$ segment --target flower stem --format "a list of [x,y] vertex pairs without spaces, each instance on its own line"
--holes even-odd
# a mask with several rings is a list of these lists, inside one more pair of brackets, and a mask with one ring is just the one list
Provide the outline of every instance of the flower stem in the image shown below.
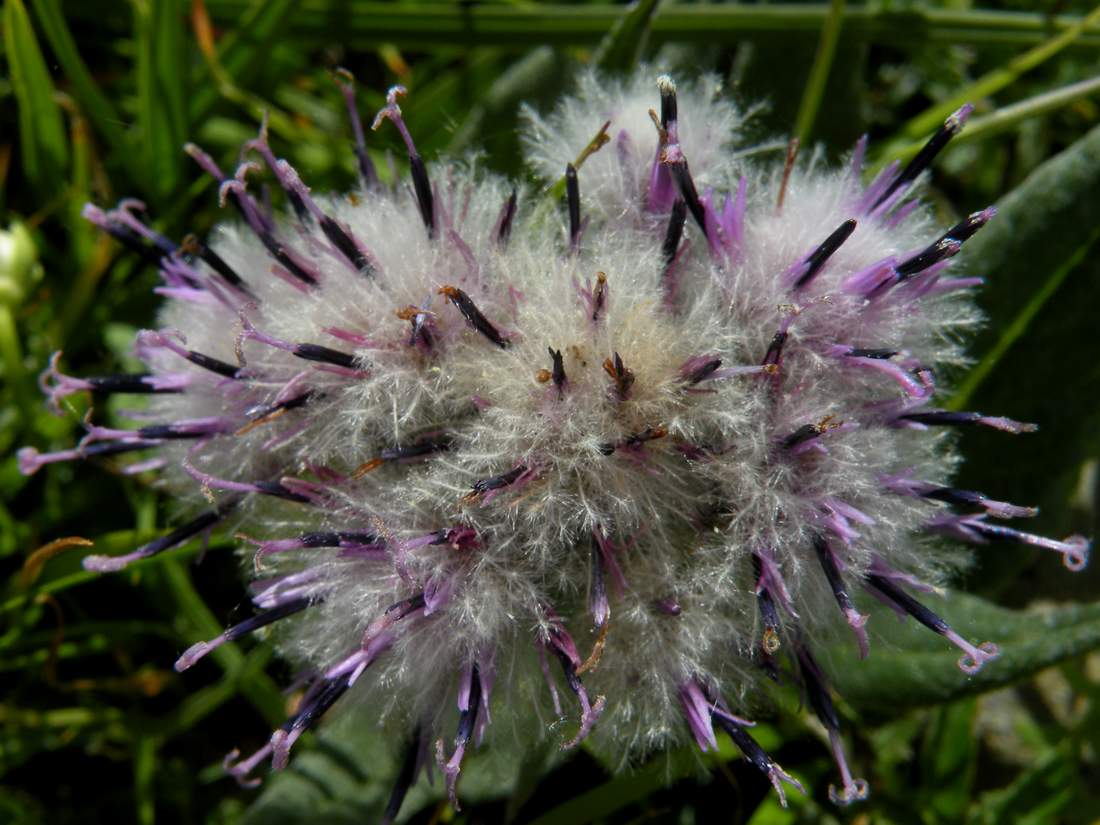
[[[422,48],[461,41],[468,46],[501,45],[519,49],[537,45],[569,46],[597,44],[622,14],[622,6],[609,4],[573,6],[535,4],[520,6],[422,3],[381,3],[364,0],[348,0],[340,5],[341,14],[331,14],[331,4],[322,0],[305,0],[292,10],[287,21],[302,42],[329,42],[335,33],[347,47],[360,48],[387,43],[400,47]],[[1030,45],[1045,42],[1052,32],[1061,32],[1081,22],[1078,16],[974,10],[964,11],[913,8],[902,10],[857,7],[846,9],[842,21],[846,32],[864,40],[910,46],[916,43]],[[810,5],[690,5],[664,6],[652,20],[650,37],[653,47],[668,42],[714,42],[724,35],[732,39],[786,39],[793,33],[819,33],[832,12],[829,3]],[[233,25],[251,4],[251,0],[206,0],[212,20],[218,25]],[[1100,29],[1089,25],[1089,33],[1075,41],[1078,47],[1095,47],[1100,41]]]
[[15,396],[19,414],[27,421],[32,420],[33,400],[26,383],[26,372],[17,329],[11,307],[6,304],[0,304],[0,362],[3,366],[4,379]]
[[829,13],[824,21],[818,46],[805,88],[796,120],[795,135],[801,144],[805,145],[809,138],[825,91],[826,85],[835,54],[846,6],[845,0],[831,0]]

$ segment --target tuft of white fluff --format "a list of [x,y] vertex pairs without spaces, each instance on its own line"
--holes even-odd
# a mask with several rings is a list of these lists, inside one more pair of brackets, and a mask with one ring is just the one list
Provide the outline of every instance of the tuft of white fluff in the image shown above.
[[612,81],[590,70],[578,75],[575,92],[561,101],[546,117],[527,104],[522,109],[521,137],[530,169],[548,182],[560,178],[564,170],[595,137],[604,123],[610,123],[607,133],[611,143],[585,161],[583,187],[586,208],[603,219],[614,223],[623,218],[638,219],[645,205],[638,196],[647,180],[657,151],[658,137],[649,112],[658,108],[656,76],[663,87],[672,89],[677,97],[681,123],[680,140],[700,186],[729,189],[743,169],[742,164],[730,162],[731,148],[737,143],[750,112],[743,113],[723,95],[721,80],[706,74],[685,83],[675,83],[667,75],[658,75],[645,66],[624,81]]

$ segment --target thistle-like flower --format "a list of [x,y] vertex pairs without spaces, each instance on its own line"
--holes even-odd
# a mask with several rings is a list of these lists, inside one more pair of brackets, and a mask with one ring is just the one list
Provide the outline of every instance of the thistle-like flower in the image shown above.
[[[913,159],[863,183],[863,141],[844,169],[792,162],[775,168],[737,159],[732,149],[742,117],[706,80],[679,91],[669,78],[636,78],[620,86],[591,75],[547,118],[527,112],[525,141],[545,191],[517,188],[467,162],[424,163],[403,121],[396,86],[372,125],[397,129],[407,148],[410,181],[380,182],[367,151],[349,76],[344,78],[362,185],[348,197],[318,197],[260,133],[227,172],[195,145],[186,150],[218,182],[220,201],[239,214],[207,239],[176,242],[150,229],[140,202],[85,209],[88,218],[130,248],[158,261],[166,300],[157,327],[136,337],[145,373],[82,378],[63,375],[56,355],[41,382],[54,407],[71,392],[149,394],[148,420],[129,430],[91,423],[77,447],[57,453],[20,452],[25,474],[56,461],[135,453],[127,472],[157,471],[165,489],[183,501],[185,522],[170,534],[120,557],[87,556],[88,570],[116,571],[216,528],[246,540],[255,615],[180,655],[181,672],[223,643],[278,622],[277,644],[306,675],[299,709],[256,753],[225,763],[244,782],[265,759],[281,768],[296,740],[347,693],[360,693],[375,715],[408,726],[410,754],[386,812],[392,820],[420,766],[435,755],[452,798],[465,755],[475,744],[520,750],[539,737],[557,736],[568,749],[590,735],[627,757],[692,738],[706,751],[722,729],[784,797],[784,783],[799,786],[753,739],[745,715],[756,709],[769,679],[796,679],[828,734],[840,779],[831,796],[844,804],[868,793],[848,765],[829,685],[816,660],[833,627],[848,625],[863,658],[869,647],[860,589],[958,646],[962,673],[973,673],[998,655],[993,642],[974,642],[927,609],[912,593],[940,583],[966,556],[931,533],[977,543],[1008,539],[1054,550],[1072,570],[1085,565],[1089,544],[1079,536],[1056,542],[1001,523],[1036,511],[952,487],[954,427],[983,426],[1018,435],[1034,425],[938,405],[937,370],[964,362],[958,338],[978,320],[967,294],[981,279],[948,275],[952,257],[995,213],[987,208],[942,232],[914,193],[923,172],[967,119],[967,106],[952,115]],[[287,213],[272,213],[249,183],[266,166],[286,194]]]

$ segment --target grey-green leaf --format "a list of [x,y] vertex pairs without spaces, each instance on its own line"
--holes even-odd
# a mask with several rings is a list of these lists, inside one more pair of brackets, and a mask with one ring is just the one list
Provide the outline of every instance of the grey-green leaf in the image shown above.
[[971,270],[988,278],[989,285],[978,299],[991,320],[987,330],[976,339],[974,349],[982,358],[962,383],[953,402],[956,407],[967,404],[987,381],[994,380],[1001,359],[1027,328],[1012,329],[1012,322],[1025,317],[1034,298],[1059,274],[1059,269],[1091,242],[1100,224],[1100,126],[1069,148],[1040,166],[1019,186],[997,203],[997,217],[965,245],[961,258]]
[[[1100,453],[1100,337],[1096,336],[1095,308],[1100,266],[1093,253],[1100,235],[1100,128],[1095,128],[1075,144],[1039,167],[1017,189],[997,203],[998,215],[963,248],[967,269],[987,278],[988,285],[976,296],[990,323],[971,349],[981,358],[950,403],[954,406],[1038,423],[1039,432],[1016,438],[968,431],[962,443],[967,459],[958,483],[1000,499],[1041,507],[1042,515],[1024,528],[1063,536],[1073,531],[1088,532],[1088,527],[1067,519],[1068,503],[1083,461]],[[1067,585],[1083,596],[1094,589],[1096,580],[1079,577],[1066,583],[1059,567],[1042,551],[1000,544],[977,551],[980,573],[973,581],[993,594],[1026,579],[1029,592],[1041,584],[1032,576],[1020,576],[1026,565],[1060,593]],[[1004,461],[1011,461],[1012,474],[1003,472]]]
[[969,677],[958,668],[959,651],[942,638],[911,620],[901,624],[887,611],[874,611],[872,622],[872,651],[868,660],[856,663],[854,653],[846,648],[833,654],[830,666],[838,692],[861,713],[893,718],[908,708],[932,705],[1014,684],[1044,668],[1100,647],[1100,605],[1079,605],[1018,611],[1004,608],[969,594],[953,592],[946,596],[935,595],[921,596],[921,601],[948,621],[961,635],[974,642],[994,641],[1000,648],[1000,656],[985,665],[979,673]]
[[[398,769],[397,752],[401,743],[399,733],[380,730],[359,709],[343,708],[343,715],[322,728],[315,747],[303,748],[293,756],[287,769],[266,779],[263,792],[244,818],[242,825],[260,825],[264,823],[347,825],[376,821],[387,802]],[[471,805],[512,795],[525,772],[542,775],[563,757],[561,749],[547,748],[533,754],[536,764],[524,764],[507,751],[483,747],[469,752],[461,770],[460,796]],[[401,809],[401,820],[439,800],[446,794],[437,772],[434,784],[429,784],[422,778],[411,787]]]

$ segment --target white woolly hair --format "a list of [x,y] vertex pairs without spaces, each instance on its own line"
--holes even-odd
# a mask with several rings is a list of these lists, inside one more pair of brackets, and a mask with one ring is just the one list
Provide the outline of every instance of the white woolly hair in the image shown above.
[[[325,466],[347,474],[383,451],[442,429],[451,434],[450,449],[422,464],[386,466],[334,490],[335,506],[317,510],[249,496],[236,515],[237,525],[263,540],[303,530],[370,528],[395,541],[462,524],[477,531],[476,549],[430,546],[410,552],[404,577],[385,562],[341,557],[322,549],[265,561],[262,575],[306,567],[320,572],[312,587],[325,599],[296,621],[283,646],[290,658],[322,671],[358,645],[366,627],[413,588],[453,580],[453,594],[439,616],[402,636],[392,654],[375,664],[370,703],[414,718],[437,719],[456,674],[475,657],[491,656],[527,704],[548,699],[534,646],[552,608],[585,640],[595,531],[605,531],[619,546],[625,589],[613,604],[606,649],[587,682],[609,705],[594,733],[606,741],[647,750],[686,737],[675,692],[686,677],[700,675],[749,703],[759,674],[750,653],[760,634],[750,560],[753,551],[772,551],[809,634],[828,632],[839,616],[810,544],[821,502],[831,498],[850,503],[874,520],[848,548],[848,562],[859,577],[877,552],[898,569],[938,582],[943,559],[913,535],[927,517],[927,503],[884,493],[880,476],[917,466],[930,481],[945,481],[955,460],[943,438],[859,427],[831,438],[828,451],[794,463],[776,459],[777,439],[829,416],[857,424],[863,407],[883,399],[882,379],[843,367],[825,355],[830,344],[901,349],[930,366],[960,362],[955,336],[976,319],[969,302],[948,296],[864,313],[863,302],[840,291],[843,280],[877,260],[921,249],[935,229],[924,216],[894,228],[866,220],[832,257],[797,311],[781,276],[848,216],[863,187],[848,171],[795,168],[782,210],[774,206],[779,173],[724,162],[740,120],[709,79],[678,90],[683,147],[697,181],[727,187],[748,176],[744,256],[730,267],[716,265],[698,235],[679,262],[680,302],[670,311],[659,289],[662,238],[643,213],[643,191],[658,144],[648,113],[655,97],[652,78],[641,74],[623,86],[608,85],[592,74],[546,119],[528,110],[525,138],[532,169],[552,182],[608,119],[615,143],[587,159],[580,171],[582,209],[591,219],[575,255],[567,249],[565,223],[530,204],[535,196],[523,191],[510,244],[497,246],[492,235],[508,186],[476,169],[444,164],[432,168],[445,233],[430,241],[409,189],[322,200],[323,207],[369,245],[377,275],[357,278],[286,217],[282,232],[313,249],[321,286],[305,294],[270,273],[269,256],[246,228],[223,226],[211,245],[250,284],[256,299],[240,312],[257,330],[287,341],[336,345],[331,330],[349,330],[383,344],[350,348],[366,374],[353,381],[311,368],[285,351],[239,338],[243,323],[219,306],[170,300],[161,314],[161,326],[185,332],[188,347],[247,367],[265,378],[244,390],[251,405],[266,403],[298,372],[317,397],[294,420],[221,439],[186,460],[212,476],[249,481]],[[694,356],[715,356],[725,365],[756,365],[786,314],[798,311],[782,369],[784,385],[798,388],[774,399],[762,374],[729,377],[704,392],[689,391],[680,368]],[[167,420],[224,414],[243,402],[208,383],[205,390],[156,398],[156,411]],[[512,343],[503,350],[472,328],[438,290],[446,285],[462,288]],[[466,496],[476,482],[523,465],[535,476],[523,489],[483,504]],[[410,326],[394,312],[409,305],[429,307],[438,344],[431,357],[403,343]],[[628,397],[619,401],[603,362],[618,353],[635,378]],[[634,456],[600,452],[649,428],[668,432]],[[552,366],[547,347],[561,351],[567,383],[563,392],[537,378]],[[598,271],[606,276],[606,308],[595,323],[582,290],[595,288]],[[676,442],[720,446],[708,460],[690,460],[672,447]],[[169,479],[173,491],[195,498],[195,480],[179,471]],[[177,355],[162,351],[150,364],[156,371],[180,371]],[[653,606],[673,598],[683,611],[672,619]]]
[[[586,209],[602,220],[639,222],[645,203],[640,196],[657,153],[658,135],[649,113],[658,105],[654,79],[658,73],[644,66],[623,82],[611,81],[590,70],[578,76],[574,95],[563,99],[546,118],[528,105],[521,109],[523,124],[521,136],[529,165],[537,175],[549,181],[556,180],[596,136],[604,123],[610,123],[607,133],[612,143],[585,161],[583,186]],[[719,78],[707,74],[679,86],[663,74],[658,81],[675,89],[680,117],[680,141],[698,185],[729,189],[743,171],[741,164],[727,160],[743,129],[745,117],[723,94]]]

